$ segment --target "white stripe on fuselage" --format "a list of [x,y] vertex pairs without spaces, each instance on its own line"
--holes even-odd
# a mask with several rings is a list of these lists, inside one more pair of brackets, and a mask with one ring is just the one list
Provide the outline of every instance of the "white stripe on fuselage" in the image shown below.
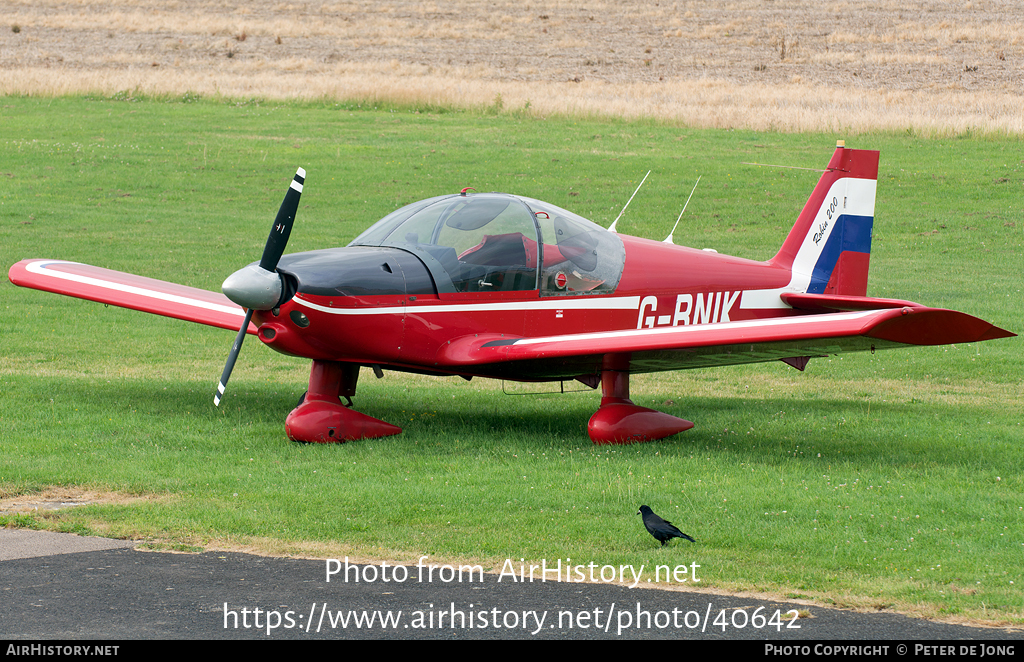
[[293,300],[299,304],[318,311],[338,315],[417,314],[460,312],[489,312],[555,310],[636,310],[640,301],[640,296],[565,299],[567,298],[523,301],[511,301],[480,303],[462,303],[431,305],[427,304],[361,308],[335,308],[316,304],[297,296]]

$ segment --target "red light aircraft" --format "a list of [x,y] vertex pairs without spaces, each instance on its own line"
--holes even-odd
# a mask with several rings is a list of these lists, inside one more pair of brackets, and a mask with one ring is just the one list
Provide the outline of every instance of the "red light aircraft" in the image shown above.
[[287,436],[301,442],[337,442],[397,434],[401,429],[350,408],[361,366],[370,367],[379,378],[383,370],[526,381],[576,380],[602,391],[600,406],[588,424],[594,443],[623,443],[667,437],[692,427],[692,422],[636,405],[629,399],[629,373],[781,360],[802,370],[809,359],[850,351],[984,341],[1016,335],[969,315],[901,300],[866,297],[879,152],[846,148],[841,142],[779,251],[772,259],[761,262],[617,234],[557,206],[517,195],[462,192],[412,203],[384,217],[345,247],[284,255],[306,174],[300,168],[285,197],[260,261],[229,276],[221,294],[76,263],[34,259],[20,261],[9,270],[10,281],[19,285],[239,331],[214,398],[218,405],[245,335],[253,334],[275,351],[312,360],[308,391],[286,420]]

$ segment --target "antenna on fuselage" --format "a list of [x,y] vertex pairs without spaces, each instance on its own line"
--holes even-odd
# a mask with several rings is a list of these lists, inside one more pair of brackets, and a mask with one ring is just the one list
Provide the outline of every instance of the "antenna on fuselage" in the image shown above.
[[698,178],[681,212],[672,230],[668,236],[662,243],[666,243],[673,244],[673,236],[674,232],[677,227],[680,220],[696,188],[699,183],[701,176],[698,176]]
[[634,192],[625,205],[622,210],[617,217],[609,227],[608,230],[611,232],[617,232],[616,227],[617,222],[621,217],[624,212],[630,203],[642,186],[644,182],[649,175],[651,171],[649,170]]

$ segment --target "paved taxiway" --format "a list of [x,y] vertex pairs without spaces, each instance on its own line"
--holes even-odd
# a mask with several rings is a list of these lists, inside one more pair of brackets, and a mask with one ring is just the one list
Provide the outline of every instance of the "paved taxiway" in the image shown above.
[[[326,582],[326,561],[262,557],[238,553],[183,554],[137,551],[130,542],[35,531],[0,529],[0,639],[216,639],[293,640],[335,638],[439,639],[622,638],[753,639],[782,643],[812,640],[871,640],[884,644],[897,640],[1021,640],[1024,632],[943,624],[889,613],[869,614],[748,598],[586,583],[497,581],[498,575],[485,575],[483,581],[419,582],[411,567],[406,581],[340,581],[340,575]],[[783,616],[791,609],[802,610],[800,619],[767,624],[777,609]],[[355,622],[375,614],[373,624]]]

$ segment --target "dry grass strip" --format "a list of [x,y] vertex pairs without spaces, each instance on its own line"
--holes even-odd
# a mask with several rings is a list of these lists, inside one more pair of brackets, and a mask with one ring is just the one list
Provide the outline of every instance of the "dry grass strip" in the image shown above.
[[877,129],[943,134],[977,131],[1020,135],[1024,130],[1024,7],[1008,0],[898,2],[894,0],[825,3],[809,0],[697,0],[653,3],[567,0],[528,5],[511,0],[431,2],[353,0],[349,2],[159,0],[0,0],[0,93],[38,95],[93,93],[201,94],[272,99],[319,98],[419,105],[494,106],[539,114],[593,114],[674,121],[696,126],[847,133]]

